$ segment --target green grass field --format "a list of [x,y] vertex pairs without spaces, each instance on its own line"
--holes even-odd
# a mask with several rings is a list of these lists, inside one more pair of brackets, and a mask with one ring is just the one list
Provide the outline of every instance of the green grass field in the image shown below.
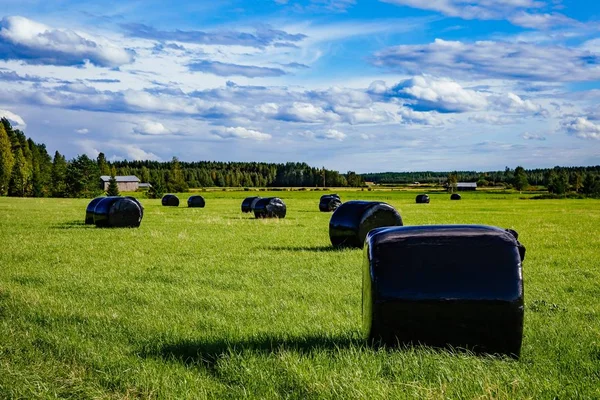
[[451,202],[447,194],[431,194],[431,205],[414,205],[414,192],[341,192],[343,199],[384,200],[399,209],[406,225],[476,223],[516,229],[528,251],[524,266],[526,312],[522,355],[520,361],[421,348],[395,350],[371,348],[363,341],[361,331],[361,250],[332,251],[328,235],[329,214],[318,212],[319,192],[274,192],[288,205],[288,216],[281,220],[258,220],[240,212],[240,202],[249,192],[205,192],[206,209],[187,209],[184,194],[180,208],[160,207],[160,200],[141,200],[147,209],[140,229],[98,229],[82,224],[88,199],[0,199],[0,398],[14,399],[53,398],[162,398],[183,399],[214,398],[381,399],[414,398],[437,399],[551,399],[600,398],[600,200],[522,200],[518,194],[465,193],[461,202]]

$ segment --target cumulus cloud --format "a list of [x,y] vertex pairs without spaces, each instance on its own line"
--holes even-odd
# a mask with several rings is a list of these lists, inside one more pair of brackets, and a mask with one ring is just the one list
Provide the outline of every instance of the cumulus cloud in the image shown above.
[[83,65],[87,62],[102,67],[116,67],[133,62],[133,51],[116,46],[106,39],[98,37],[93,37],[69,30],[53,28],[19,16],[5,17],[0,21],[0,59],[9,60],[18,60],[31,64],[58,65],[64,66]]
[[562,128],[569,134],[573,135],[579,138],[586,139],[593,139],[600,140],[600,124],[590,120],[586,117],[577,117],[575,118],[571,118],[561,123]]
[[347,136],[347,135],[340,131],[335,129],[329,129],[326,131],[318,134],[314,136],[319,139],[335,140],[340,141],[344,140]]
[[10,122],[12,126],[16,128],[23,129],[27,126],[23,118],[17,114],[7,110],[0,109],[0,118],[5,118]]
[[292,122],[319,123],[320,122],[337,122],[341,120],[340,116],[334,112],[325,110],[322,108],[306,102],[295,102],[290,105],[284,107],[280,107],[275,118],[281,120]]
[[259,141],[269,140],[272,136],[269,134],[263,133],[259,131],[245,128],[243,127],[227,127],[213,130],[212,133],[220,137],[225,138],[237,138],[254,140]]
[[278,77],[286,74],[286,72],[281,69],[246,65],[233,64],[207,60],[200,60],[195,62],[188,64],[188,68],[192,71],[196,71],[210,73],[220,76],[243,76],[251,78],[262,77]]
[[173,133],[172,130],[164,126],[162,123],[154,121],[144,121],[133,128],[133,132],[137,134],[146,135],[168,135]]
[[209,45],[235,45],[261,48],[267,46],[279,43],[298,42],[307,37],[303,34],[291,34],[281,30],[272,29],[267,27],[259,29],[254,32],[230,31],[215,31],[211,32],[199,31],[185,31],[181,30],[169,31],[158,30],[150,26],[142,24],[124,24],[122,27],[128,36],[163,41],[171,41],[200,44]]
[[80,128],[82,129],[78,129],[74,131],[79,134],[84,135],[89,133],[89,129],[85,128]]
[[436,110],[440,112],[462,112],[482,109],[487,106],[487,100],[486,96],[476,91],[465,89],[458,83],[449,79],[435,79],[431,77],[417,76],[401,82],[391,89],[391,93],[396,96],[414,100],[415,107],[412,108],[422,111],[427,111]]
[[420,74],[424,72],[436,75],[470,79],[477,78],[503,79],[554,82],[558,81],[565,82],[591,81],[600,79],[600,54],[576,48],[570,48],[553,45],[541,46],[530,43],[482,41],[471,43],[436,39],[433,43],[422,45],[404,45],[388,48],[376,53],[373,59],[375,65],[398,71]]

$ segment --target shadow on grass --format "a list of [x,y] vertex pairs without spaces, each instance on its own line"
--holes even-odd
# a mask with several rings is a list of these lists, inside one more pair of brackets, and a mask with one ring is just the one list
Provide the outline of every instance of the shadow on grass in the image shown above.
[[307,246],[268,246],[266,247],[261,247],[260,250],[281,251],[286,251],[309,252],[341,252],[349,248],[338,248],[331,246],[313,246],[315,247]]
[[74,221],[63,222],[56,224],[52,225],[51,229],[81,229],[92,228],[96,226],[92,224],[90,224],[86,225],[84,221],[76,220]]
[[202,365],[209,369],[213,369],[217,361],[228,354],[246,351],[251,351],[268,354],[280,351],[293,351],[305,354],[320,350],[329,350],[342,349],[354,346],[366,346],[366,340],[352,338],[348,336],[329,337],[319,336],[309,336],[286,338],[282,338],[271,336],[266,336],[242,340],[206,339],[200,339],[196,341],[184,340],[175,343],[165,344],[151,350],[145,348],[140,355],[147,358],[161,358],[166,360],[177,361],[189,366],[196,365]]

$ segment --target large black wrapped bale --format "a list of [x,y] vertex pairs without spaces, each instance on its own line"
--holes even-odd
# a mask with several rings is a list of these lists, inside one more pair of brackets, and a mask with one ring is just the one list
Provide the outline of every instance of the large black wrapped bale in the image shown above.
[[426,204],[430,203],[430,197],[426,194],[420,194],[416,196],[416,203],[419,204]]
[[373,229],[382,227],[397,226],[403,226],[402,218],[396,209],[389,204],[381,202],[359,201],[349,201],[338,207],[331,217],[329,227],[329,233],[331,242],[334,247],[349,247],[362,248],[368,232]]
[[142,219],[142,211],[137,202],[129,198],[121,197],[106,197],[97,203],[94,212],[94,222],[97,227],[126,228],[134,228],[139,227]]
[[196,195],[188,197],[188,207],[198,207],[202,208],[205,207],[205,200],[202,196]]
[[162,200],[162,204],[163,206],[167,206],[178,207],[179,205],[179,199],[176,195],[170,194],[168,194],[163,196]]
[[336,210],[342,203],[341,198],[340,200],[339,196],[334,194],[335,195],[327,195],[321,196],[319,204],[319,210],[322,212],[331,212]]
[[144,212],[144,208],[140,201],[136,198],[132,196],[124,196],[125,198],[133,200],[140,208],[141,212],[141,216],[143,219]]
[[439,347],[467,348],[479,353],[497,353],[518,357],[521,349],[524,310],[522,268],[525,251],[513,232],[494,227],[474,225],[439,225],[384,228],[373,230],[368,234],[364,252],[362,305],[363,327],[370,340],[383,342],[388,345],[421,344]]
[[270,198],[262,198],[257,201],[254,206],[254,212],[255,218],[285,218],[286,214],[286,205],[280,198],[272,197]]
[[461,200],[461,195],[457,193],[454,193],[452,194],[450,199],[453,200]]
[[262,197],[256,196],[252,196],[254,197],[248,197],[244,199],[241,205],[241,211],[244,213],[248,213],[252,212],[256,203]]
[[91,200],[86,209],[85,224],[94,224],[94,211],[97,204],[98,202],[107,197],[98,197]]

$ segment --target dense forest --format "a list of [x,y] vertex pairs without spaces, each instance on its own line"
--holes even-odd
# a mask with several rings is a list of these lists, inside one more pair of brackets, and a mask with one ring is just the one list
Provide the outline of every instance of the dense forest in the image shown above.
[[168,162],[146,161],[108,161],[102,152],[95,160],[83,154],[69,161],[57,151],[52,158],[48,153],[45,144],[35,143],[32,139],[28,139],[22,131],[13,128],[8,120],[3,118],[0,124],[0,195],[31,197],[92,197],[102,193],[100,175],[135,175],[143,182],[151,183],[153,187],[152,194],[159,195],[164,192],[182,192],[191,188],[214,187],[343,187],[347,186],[358,187],[365,185],[362,178],[350,170],[346,175],[335,171],[312,167],[304,163],[288,163],[284,164],[249,162],[181,162],[175,158]]
[[501,186],[523,190],[531,186],[542,186],[547,188],[550,193],[563,194],[569,192],[573,192],[596,196],[600,195],[600,166],[580,167],[557,167],[542,169],[525,169],[519,166],[514,169],[506,167],[504,171],[494,171],[482,172],[470,171],[436,172],[431,171],[417,172],[390,172],[362,174],[361,177],[367,182],[383,185],[387,184],[391,185],[408,184],[447,184],[453,182],[476,182],[478,187]]
[[600,196],[600,166],[586,167],[559,167],[527,170],[521,167],[513,169],[506,167],[504,171],[477,172],[473,171],[438,172],[390,172],[359,175],[351,171],[345,174],[323,168],[316,168],[303,163],[290,162],[283,164],[252,162],[181,162],[175,157],[169,162],[147,161],[108,161],[102,152],[94,160],[83,154],[69,161],[57,151],[52,158],[48,153],[45,144],[36,143],[21,131],[13,128],[7,119],[2,118],[0,125],[0,195],[28,197],[91,197],[102,194],[100,175],[135,175],[143,182],[151,183],[150,196],[158,197],[165,192],[182,192],[192,188],[215,187],[362,187],[366,181],[378,184],[412,184],[416,182],[445,185],[451,188],[458,182],[477,182],[478,187],[497,186],[524,190],[532,186],[544,186],[550,193],[561,194],[572,192],[590,196]]

